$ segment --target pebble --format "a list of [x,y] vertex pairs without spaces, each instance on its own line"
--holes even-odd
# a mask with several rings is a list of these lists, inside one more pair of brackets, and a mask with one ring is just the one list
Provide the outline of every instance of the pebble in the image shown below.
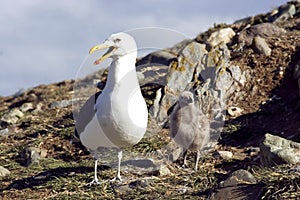
[[233,157],[233,153],[229,151],[217,151],[218,155],[219,156],[224,159],[231,159]]
[[255,36],[253,40],[254,46],[254,50],[255,50],[260,54],[268,56],[270,56],[272,51],[270,47],[268,45],[264,38],[263,38],[259,36]]
[[153,172],[153,175],[160,176],[166,176],[171,174],[170,170],[169,169],[166,165],[162,165],[158,166]]
[[35,109],[34,108],[32,103],[26,103],[22,104],[22,106],[20,108],[21,111],[24,112],[31,110]]
[[17,108],[15,108],[11,110],[6,114],[5,114],[1,117],[1,121],[4,122],[8,123],[9,124],[16,124],[20,118],[22,118],[24,115],[24,113]]
[[10,174],[11,172],[7,169],[1,166],[0,167],[0,177],[4,177]]
[[237,117],[241,115],[243,110],[241,108],[233,106],[230,106],[227,110],[228,114],[233,117]]
[[64,100],[60,101],[53,102],[50,104],[50,108],[53,108],[51,109],[56,108],[62,108],[67,107],[71,105],[72,105],[73,101],[71,100]]
[[7,128],[0,130],[0,136],[2,136],[2,137],[10,135],[10,132],[8,128]]
[[132,188],[145,188],[149,186],[149,184],[147,180],[134,180],[136,181],[131,181],[133,182],[129,183],[129,187]]

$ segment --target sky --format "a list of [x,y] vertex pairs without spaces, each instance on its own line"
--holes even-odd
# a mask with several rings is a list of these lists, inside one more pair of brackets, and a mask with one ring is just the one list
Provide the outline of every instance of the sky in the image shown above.
[[[216,23],[232,23],[237,20],[245,17],[268,12],[282,4],[286,3],[286,0],[254,0],[250,1],[242,0],[203,0],[199,1],[191,0],[180,1],[168,0],[127,0],[53,0],[49,1],[37,0],[0,0],[0,20],[1,24],[0,35],[0,96],[5,96],[13,94],[20,90],[36,86],[40,84],[47,84],[68,79],[75,79],[82,64],[88,55],[89,49],[94,45],[102,42],[113,33],[147,27],[154,27],[166,30],[192,38],[211,27]],[[155,41],[145,35],[148,41]]]

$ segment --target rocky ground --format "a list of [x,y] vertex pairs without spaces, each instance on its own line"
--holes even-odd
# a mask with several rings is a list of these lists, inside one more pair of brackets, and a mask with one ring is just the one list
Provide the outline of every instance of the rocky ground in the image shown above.
[[[197,172],[192,171],[194,153],[188,153],[189,169],[181,168],[181,159],[174,162],[154,163],[145,169],[124,164],[122,174],[125,182],[119,183],[106,182],[97,186],[87,187],[86,184],[93,178],[93,158],[79,142],[70,143],[74,128],[72,105],[75,81],[65,81],[49,85],[43,85],[6,97],[0,97],[0,181],[0,199],[147,199],[151,198],[168,199],[300,199],[299,144],[290,141],[300,142],[300,106],[299,102],[300,56],[300,5],[295,1],[270,12],[238,21],[230,25],[220,24],[197,36],[193,41],[185,42],[162,52],[157,52],[139,60],[139,65],[154,61],[169,66],[160,69],[169,82],[166,87],[148,85],[143,87],[143,92],[150,108],[151,104],[161,111],[168,108],[168,94],[166,89],[162,94],[159,105],[154,105],[158,88],[169,88],[179,91],[175,84],[171,84],[174,71],[187,66],[183,59],[199,60],[199,56],[206,55],[205,62],[194,66],[196,70],[187,75],[193,78],[180,84],[187,84],[191,81],[193,90],[199,95],[199,99],[215,97],[213,92],[200,97],[206,82],[205,77],[195,78],[195,71],[203,71],[213,65],[216,76],[215,81],[216,88],[211,89],[223,91],[227,99],[225,122],[218,144],[202,157],[199,164],[200,168]],[[128,151],[150,154],[170,142],[167,127],[158,130],[154,137],[146,138]],[[106,180],[114,177],[115,169],[105,165],[101,165],[98,170],[100,178]],[[230,80],[222,87],[218,88],[218,80]],[[274,139],[273,135],[277,135],[288,140]],[[269,136],[265,133],[270,133],[273,142],[269,142]],[[274,148],[283,153],[270,152]],[[163,111],[160,116],[152,116],[156,119],[164,115]],[[191,48],[200,50],[195,53]],[[105,74],[101,80],[105,82]]]

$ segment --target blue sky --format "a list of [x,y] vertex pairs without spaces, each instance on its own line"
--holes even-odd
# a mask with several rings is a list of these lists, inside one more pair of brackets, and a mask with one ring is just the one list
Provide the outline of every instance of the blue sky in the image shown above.
[[81,64],[88,54],[90,47],[101,42],[112,33],[138,28],[149,27],[159,27],[177,31],[193,38],[199,33],[204,31],[215,23],[230,23],[245,17],[268,12],[286,2],[286,0],[254,0],[250,1],[234,0],[203,0],[199,1],[191,0],[180,1],[168,0],[130,0],[126,1],[116,0],[109,1],[99,0],[53,0],[49,1],[35,0],[0,0],[0,20],[2,26],[0,30],[0,97],[12,94],[23,88],[60,81],[66,79],[74,79]]

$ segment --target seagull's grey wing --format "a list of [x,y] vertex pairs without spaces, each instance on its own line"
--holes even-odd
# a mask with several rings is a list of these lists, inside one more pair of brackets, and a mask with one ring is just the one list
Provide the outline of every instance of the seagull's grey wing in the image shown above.
[[86,126],[92,119],[95,113],[95,111],[94,106],[97,99],[101,93],[101,90],[93,95],[88,99],[80,110],[78,119],[76,121],[75,125],[74,136],[79,139],[80,137],[80,133],[83,132]]

